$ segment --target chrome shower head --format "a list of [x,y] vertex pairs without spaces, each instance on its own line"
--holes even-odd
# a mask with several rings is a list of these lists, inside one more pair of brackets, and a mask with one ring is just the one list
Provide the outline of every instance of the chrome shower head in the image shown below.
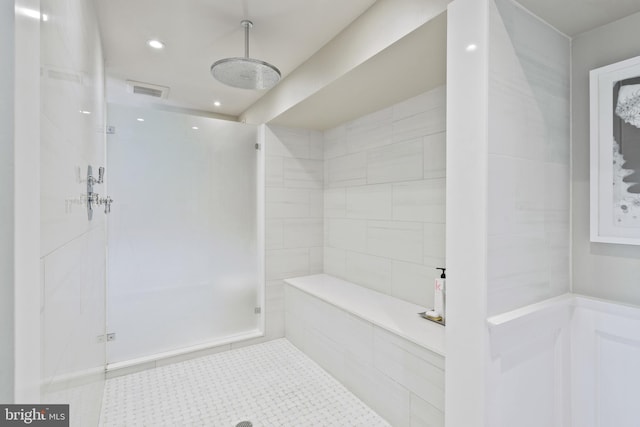
[[213,77],[222,83],[237,88],[259,90],[269,89],[277,84],[281,77],[280,71],[274,66],[266,62],[249,57],[249,30],[254,24],[248,20],[244,20],[240,23],[245,29],[245,56],[221,59],[213,63],[210,70]]

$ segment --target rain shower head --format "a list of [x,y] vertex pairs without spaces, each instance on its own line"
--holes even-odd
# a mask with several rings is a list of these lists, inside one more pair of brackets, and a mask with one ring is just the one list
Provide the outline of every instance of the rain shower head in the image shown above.
[[238,88],[247,89],[260,90],[269,89],[279,82],[281,76],[280,71],[274,66],[266,62],[249,57],[249,30],[254,24],[248,20],[243,20],[241,23],[245,30],[245,57],[237,57],[221,59],[213,63],[211,67],[211,73],[217,80],[226,85]]

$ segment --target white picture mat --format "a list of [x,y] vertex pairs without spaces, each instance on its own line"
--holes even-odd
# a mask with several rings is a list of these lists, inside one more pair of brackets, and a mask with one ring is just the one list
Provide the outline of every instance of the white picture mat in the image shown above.
[[592,242],[599,242],[640,245],[640,228],[622,227],[616,227],[613,216],[613,121],[613,87],[618,81],[640,76],[640,56],[626,60],[590,71],[590,118],[591,128],[590,137],[591,141],[590,152],[590,215],[591,228],[590,236]]

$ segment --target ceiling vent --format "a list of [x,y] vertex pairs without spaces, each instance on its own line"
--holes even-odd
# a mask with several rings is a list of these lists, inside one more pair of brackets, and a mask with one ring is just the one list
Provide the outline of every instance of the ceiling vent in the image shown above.
[[126,81],[127,87],[127,91],[130,93],[140,95],[144,95],[162,99],[168,98],[169,88],[167,87],[140,82],[128,80]]

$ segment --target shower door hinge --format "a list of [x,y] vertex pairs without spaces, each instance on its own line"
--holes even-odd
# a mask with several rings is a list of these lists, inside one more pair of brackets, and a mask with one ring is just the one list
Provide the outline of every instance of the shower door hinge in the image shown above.
[[261,307],[255,307],[254,310],[254,314],[260,314],[261,312]]
[[260,150],[260,144],[256,143],[255,145],[255,149],[258,150]]
[[115,333],[106,333],[108,334],[100,335],[97,338],[97,342],[100,343],[115,341],[116,335]]

